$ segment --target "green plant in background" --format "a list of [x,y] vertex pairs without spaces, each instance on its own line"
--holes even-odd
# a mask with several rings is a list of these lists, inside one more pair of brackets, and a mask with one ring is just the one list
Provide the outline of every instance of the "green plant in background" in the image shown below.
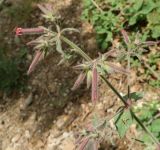
[[33,4],[40,1],[41,0],[28,0],[24,1],[23,0],[19,1],[9,1],[8,3],[4,1],[3,1],[2,5],[4,13],[5,13],[12,19],[14,23],[20,24],[25,22],[29,17],[31,13],[31,11],[32,13],[34,9]]
[[[124,33],[126,37],[127,37],[130,44],[130,49],[132,49],[130,53],[130,59],[131,67],[133,67],[137,69],[137,71],[141,77],[142,78],[146,81],[152,86],[155,87],[159,87],[160,82],[159,67],[159,63],[160,57],[159,52],[150,53],[148,54],[149,51],[147,47],[150,46],[154,46],[160,43],[159,42],[150,41],[146,41],[144,40],[145,34],[144,36],[138,33],[137,34],[133,34],[130,36],[127,35],[125,31]],[[112,48],[118,51],[118,61],[123,62],[128,58],[126,57],[127,53],[124,49],[124,42],[123,44],[122,42],[118,44],[118,46]],[[142,72],[141,74],[140,70],[144,70],[143,74]],[[143,55],[146,53],[147,53],[145,56]]]
[[133,29],[131,30],[135,31],[139,30],[141,34],[147,34],[146,38],[152,38],[156,39],[156,38],[160,37],[160,20],[158,16],[160,15],[160,4],[159,0],[83,0],[84,8],[82,15],[82,18],[90,22],[93,26],[97,35],[97,41],[99,45],[102,49],[106,49],[111,42],[112,42],[113,38],[117,36],[122,28]]
[[[137,113],[140,119],[148,128],[154,135],[158,139],[160,140],[160,127],[159,129],[160,125],[160,102],[157,100],[153,100],[148,102],[143,102],[142,105],[139,105],[134,108],[136,113]],[[150,148],[150,150],[155,149],[155,147],[153,147],[153,143],[150,140],[148,136],[144,132],[141,136],[140,140],[143,141],[144,144],[147,145],[148,148]],[[141,132],[143,132],[142,130]]]
[[9,94],[10,93],[14,90],[17,89],[23,90],[25,86],[24,81],[25,83],[26,77],[25,78],[23,74],[24,72],[24,67],[19,66],[22,65],[24,66],[24,59],[26,55],[25,51],[27,50],[23,49],[25,48],[21,49],[22,50],[20,51],[24,53],[20,53],[16,58],[11,58],[5,55],[3,51],[0,52],[0,90],[5,92]]
[[[160,52],[156,52],[158,53],[151,54],[153,53],[149,54],[148,59],[148,61],[149,65],[154,69],[152,70],[159,71],[159,66],[160,68],[159,64],[160,60]],[[160,86],[160,79],[157,80],[152,78],[151,75],[152,75],[151,72],[149,72],[145,71],[148,73],[146,73],[150,79],[149,82],[149,84],[153,86],[154,87],[155,87],[159,88]]]
[[[146,62],[141,64],[141,62],[135,58],[132,58],[131,62],[132,66],[133,67],[137,68],[138,67],[143,67],[144,71],[144,73],[140,73],[140,74],[144,80],[148,81],[149,85],[154,86],[152,87],[159,88],[160,86],[159,68],[160,54],[160,53],[158,52],[154,53],[151,53],[147,55],[146,56],[145,60],[144,61]],[[144,64],[144,68],[143,66]],[[151,69],[148,69],[149,68]]]
[[18,84],[19,74],[16,62],[15,61],[15,60],[4,58],[0,60],[0,89],[8,92],[9,91],[13,89]]

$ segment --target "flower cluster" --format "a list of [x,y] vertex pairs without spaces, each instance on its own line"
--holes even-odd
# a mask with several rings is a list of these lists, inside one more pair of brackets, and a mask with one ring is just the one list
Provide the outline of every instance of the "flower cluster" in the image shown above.
[[[40,34],[44,33],[44,29],[42,27],[32,28],[23,28],[17,27],[15,33],[16,31],[16,36],[18,36],[26,34]],[[31,64],[29,67],[28,71],[27,72],[28,76],[31,72],[33,72],[38,63],[42,60],[44,56],[44,52],[40,50],[37,50],[35,53],[35,55]]]

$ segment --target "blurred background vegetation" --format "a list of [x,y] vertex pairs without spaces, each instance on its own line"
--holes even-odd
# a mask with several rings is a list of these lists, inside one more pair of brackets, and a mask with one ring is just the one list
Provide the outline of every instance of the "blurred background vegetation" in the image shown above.
[[25,89],[27,84],[26,67],[26,60],[27,54],[29,50],[24,44],[19,41],[18,37],[16,37],[14,32],[15,28],[20,26],[24,27],[31,26],[34,21],[31,16],[35,11],[35,4],[41,0],[29,0],[25,1],[19,0],[2,0],[0,4],[0,42],[1,40],[0,47],[0,90],[5,92],[9,94],[16,90],[20,90],[20,91]]
[[[128,31],[131,39],[135,37],[138,33],[140,40],[143,41],[149,40],[155,41],[159,40],[160,36],[160,1],[158,0],[83,0],[83,6],[82,19],[89,22],[93,27],[96,37],[97,43],[101,51],[101,52],[105,52],[112,44],[113,40],[118,39],[118,41],[122,42],[122,39],[120,37],[120,32],[123,28]],[[152,73],[146,67],[142,68],[141,62],[137,58],[133,57],[131,61],[133,67],[138,70],[141,65],[141,70],[138,72],[142,79],[147,82],[151,85],[158,88],[160,87],[160,81],[152,77]],[[155,72],[159,73],[160,69],[159,60],[160,62],[160,52],[154,48],[154,50],[149,49],[143,54],[147,59],[148,64]]]

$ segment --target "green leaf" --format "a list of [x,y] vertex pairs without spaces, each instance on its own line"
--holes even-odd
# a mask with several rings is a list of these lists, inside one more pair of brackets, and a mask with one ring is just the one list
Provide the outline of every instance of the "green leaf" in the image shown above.
[[[140,11],[136,11],[135,14],[132,15],[129,20],[129,25],[133,25],[137,23],[137,19],[138,20],[142,18],[146,18],[146,14],[147,16],[155,7],[156,9],[156,6],[154,2],[150,0],[146,0],[142,7]],[[137,3],[137,7],[138,9],[138,5]],[[139,4],[140,6],[142,5],[140,4]],[[138,0],[137,2],[139,2]]]
[[92,125],[95,127],[97,127],[99,124],[101,120],[99,116],[96,114],[93,116],[92,123]]
[[116,119],[115,124],[120,137],[124,137],[124,136],[129,128],[130,126],[133,122],[132,116],[129,110],[126,110],[124,111],[118,115],[118,117]]
[[143,109],[141,109],[140,115],[140,119],[144,121],[150,119],[153,115],[154,112],[152,111],[147,107],[143,107]]
[[158,120],[154,120],[151,125],[151,131],[154,132],[158,133],[156,132],[160,133],[160,119],[156,119]]
[[105,74],[107,72],[108,73],[112,73],[113,71],[113,70],[110,66],[103,64],[101,64],[101,67]]
[[144,2],[144,0],[139,0],[134,2],[136,3],[133,5],[133,9],[136,11],[138,11],[142,6]]
[[106,29],[105,29],[101,27],[98,29],[97,27],[97,30],[96,30],[98,34],[102,34],[106,33]]
[[152,11],[154,12],[148,14],[147,17],[147,19],[149,23],[149,25],[153,25],[160,24],[160,16],[159,18],[160,14],[160,13],[156,11]]
[[56,48],[57,52],[58,52],[63,55],[64,53],[62,49],[61,41],[58,37],[56,43]]
[[153,38],[157,38],[160,37],[160,25],[155,25],[157,26],[152,27],[151,32],[152,30],[152,36]]
[[113,36],[112,32],[109,32],[108,30],[107,34],[107,38],[105,40],[106,42],[110,41],[109,42],[113,40]]
[[157,7],[155,3],[151,0],[146,0],[144,6],[143,4],[142,10],[138,13],[141,14],[146,15],[152,11],[153,9]]
[[90,69],[87,73],[87,87],[88,89],[91,85],[92,79],[92,71]]
[[137,21],[138,15],[137,14],[133,16],[129,19],[129,25],[134,25]]
[[[132,100],[137,101],[143,98],[143,93],[139,92],[132,92],[134,93],[130,93],[130,96]],[[128,99],[128,94],[123,97],[126,101]]]
[[151,140],[147,133],[143,133],[141,139],[143,141],[145,142],[143,143],[150,143],[151,141]]

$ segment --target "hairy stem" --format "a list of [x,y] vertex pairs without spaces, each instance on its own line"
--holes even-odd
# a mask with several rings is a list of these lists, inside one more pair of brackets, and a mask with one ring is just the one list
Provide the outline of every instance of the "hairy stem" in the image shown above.
[[[127,76],[127,82],[128,96],[128,100],[131,100],[130,93],[130,73],[128,73]],[[127,67],[127,71],[130,72],[131,68],[130,59],[130,52],[129,51],[130,51],[128,47],[128,57],[127,63],[128,63]]]
[[124,98],[120,95],[120,94],[112,85],[103,75],[100,75],[100,76],[103,80],[112,90],[121,100],[126,107],[128,105]]
[[131,109],[131,112],[133,117],[136,121],[147,134],[151,137],[152,141],[158,145],[160,144],[156,137],[152,134],[149,130],[141,121]]
[[76,53],[80,54],[84,59],[88,61],[92,61],[92,60],[84,51],[71,41],[66,38],[65,37],[61,35],[61,39],[66,43],[72,47]]

